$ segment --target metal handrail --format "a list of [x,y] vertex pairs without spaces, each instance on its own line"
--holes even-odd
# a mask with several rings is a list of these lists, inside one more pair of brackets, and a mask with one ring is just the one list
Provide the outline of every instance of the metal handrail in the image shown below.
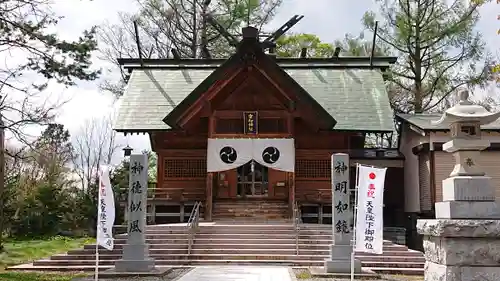
[[293,211],[293,222],[295,233],[296,254],[297,255],[299,255],[299,243],[300,229],[300,225],[302,221],[300,209],[299,205],[297,201],[294,202]]
[[186,230],[188,234],[188,255],[192,254],[191,253],[193,243],[194,239],[194,235],[195,235],[198,228],[200,212],[201,202],[197,201],[194,205],[189,218],[188,222],[186,226]]

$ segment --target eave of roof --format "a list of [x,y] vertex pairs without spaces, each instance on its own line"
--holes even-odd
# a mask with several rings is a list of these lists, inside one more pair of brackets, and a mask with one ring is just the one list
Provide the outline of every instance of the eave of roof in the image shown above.
[[[397,57],[373,57],[370,61],[370,57],[345,57],[323,58],[276,58],[271,56],[279,66],[285,69],[304,68],[308,69],[319,68],[355,68],[359,69],[368,68],[380,69],[384,70],[388,68],[397,61]],[[190,58],[176,59],[149,59],[129,58],[117,58],[119,64],[130,71],[137,68],[182,69],[213,69],[217,68],[228,60],[226,59],[194,59]]]

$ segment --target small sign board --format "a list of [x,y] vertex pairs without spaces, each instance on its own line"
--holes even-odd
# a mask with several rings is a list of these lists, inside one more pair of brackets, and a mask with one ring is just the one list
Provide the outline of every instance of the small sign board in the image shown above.
[[258,112],[254,111],[250,111],[252,112],[245,112],[243,113],[244,117],[244,130],[245,134],[257,134],[258,128]]

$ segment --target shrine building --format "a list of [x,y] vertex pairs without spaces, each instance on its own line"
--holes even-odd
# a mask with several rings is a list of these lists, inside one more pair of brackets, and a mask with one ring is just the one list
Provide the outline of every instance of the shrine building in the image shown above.
[[[152,150],[158,155],[157,180],[148,198],[148,217],[151,223],[186,222],[195,203],[201,202],[204,220],[241,219],[287,219],[293,216],[295,207],[299,209],[303,222],[330,224],[332,220],[331,157],[332,153],[346,153],[350,155],[350,188],[354,188],[356,163],[387,168],[384,195],[384,227],[410,230],[415,224],[408,214],[420,214],[422,210],[432,210],[433,202],[439,200],[439,182],[451,169],[451,155],[440,156],[437,152],[438,143],[444,142],[425,135],[427,127],[419,128],[418,115],[393,115],[384,81],[385,73],[398,58],[391,57],[279,58],[263,49],[255,28],[246,27],[233,55],[227,59],[154,59],[120,58],[119,63],[131,74],[122,100],[114,130],[127,134],[144,133],[149,134]],[[399,142],[401,149],[366,148],[368,136],[380,137],[395,132],[396,127],[401,131]],[[430,146],[420,140],[425,137],[429,140]]]

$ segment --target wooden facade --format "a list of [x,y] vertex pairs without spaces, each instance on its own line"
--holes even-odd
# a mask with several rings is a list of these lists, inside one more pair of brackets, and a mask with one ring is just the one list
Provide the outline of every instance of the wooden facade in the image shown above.
[[[277,63],[275,58],[263,52],[257,38],[243,38],[234,55],[219,66],[174,107],[163,120],[169,129],[143,130],[149,133],[153,150],[158,155],[158,165],[156,189],[150,203],[157,213],[180,213],[180,220],[185,222],[191,209],[183,207],[198,202],[203,202],[205,219],[211,220],[214,203],[240,200],[261,200],[288,203],[290,217],[295,203],[302,205],[304,218],[320,223],[331,223],[331,183],[330,158],[332,153],[341,152],[351,154],[351,167],[357,162],[375,165],[380,164],[389,166],[385,203],[388,208],[388,221],[395,221],[393,226],[401,225],[395,210],[402,214],[404,197],[402,182],[403,159],[400,154],[390,156],[364,148],[366,132],[355,128],[347,130],[334,130],[337,121],[282,68]],[[244,166],[236,169],[214,173],[207,172],[207,142],[209,138],[292,138],[295,144],[295,172],[287,172],[261,167],[262,178],[258,183],[254,176],[251,181],[243,180]],[[250,131],[246,124],[248,113],[255,117],[255,128]],[[165,206],[180,206],[180,210],[159,209]],[[355,170],[351,169],[351,188],[355,180]],[[355,58],[354,61],[370,62],[369,58]],[[345,68],[343,63],[328,67]],[[396,58],[385,60],[393,64]],[[302,61],[301,65],[308,65],[309,61]]]
[[[153,132],[151,136],[154,151],[158,154],[158,188],[164,192],[166,197],[176,201],[205,201],[207,219],[210,219],[211,204],[219,199],[237,199],[238,173],[237,169],[213,174],[206,172],[207,138],[294,138],[296,149],[296,172],[290,173],[268,169],[268,188],[266,199],[287,201],[292,205],[293,201],[326,203],[331,202],[330,165],[330,157],[333,152],[344,152],[353,149],[363,149],[364,139],[363,133],[350,132],[321,131],[318,127],[321,121],[310,117],[311,113],[302,108],[290,109],[289,104],[297,98],[292,90],[285,91],[284,86],[274,83],[268,78],[260,74],[261,70],[255,67],[251,70],[247,70],[244,75],[248,77],[244,82],[234,77],[229,77],[226,86],[221,89],[214,87],[193,104],[190,111],[197,112],[184,121],[183,129],[176,129],[166,132]],[[244,112],[256,112],[258,117],[257,122],[258,130],[256,134],[244,134]]]

